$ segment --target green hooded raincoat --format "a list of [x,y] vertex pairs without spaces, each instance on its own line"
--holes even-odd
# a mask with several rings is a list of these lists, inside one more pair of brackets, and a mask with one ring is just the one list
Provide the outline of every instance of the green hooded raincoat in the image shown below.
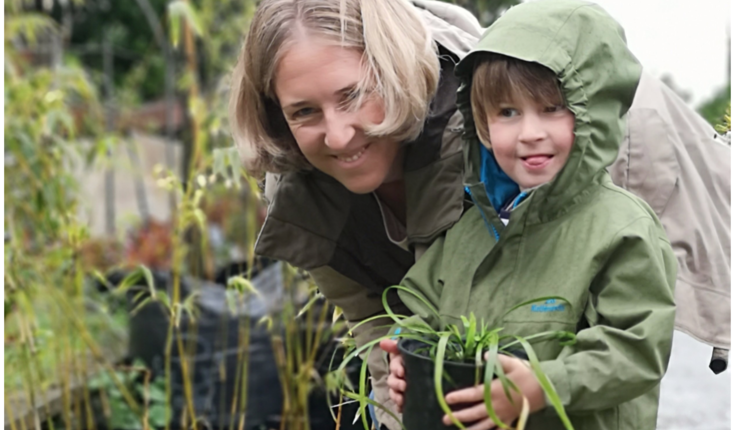
[[[597,5],[571,0],[547,0],[513,7],[487,31],[477,46],[456,68],[461,80],[458,102],[465,120],[465,185],[476,204],[444,236],[437,239],[401,283],[422,293],[440,312],[443,322],[460,323],[459,316],[472,313],[509,334],[529,335],[550,329],[578,332],[577,344],[564,347],[552,341],[535,345],[535,350],[576,429],[590,430],[655,429],[660,382],[669,360],[675,316],[674,290],[677,263],[665,233],[653,210],[642,200],[613,184],[605,168],[616,160],[625,129],[624,117],[632,102],[641,74],[641,67],[627,48],[622,28]],[[476,133],[470,109],[469,87],[475,60],[487,51],[541,64],[557,73],[569,108],[575,114],[575,142],[566,165],[552,181],[535,189],[512,213],[507,227],[499,219],[493,201],[503,199],[503,173],[490,174]],[[554,430],[564,428],[551,407],[531,416],[526,429]],[[414,296],[401,292],[401,299],[410,309],[435,326],[439,324]],[[571,305],[562,302],[528,305],[505,315],[506,310],[528,299],[552,295],[565,297]]]

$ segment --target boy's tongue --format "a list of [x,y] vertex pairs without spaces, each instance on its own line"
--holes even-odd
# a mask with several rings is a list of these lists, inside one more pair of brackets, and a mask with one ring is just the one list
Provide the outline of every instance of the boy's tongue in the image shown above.
[[533,156],[525,157],[524,161],[528,164],[532,166],[536,166],[541,165],[547,162],[551,157],[552,156],[546,155],[537,155]]

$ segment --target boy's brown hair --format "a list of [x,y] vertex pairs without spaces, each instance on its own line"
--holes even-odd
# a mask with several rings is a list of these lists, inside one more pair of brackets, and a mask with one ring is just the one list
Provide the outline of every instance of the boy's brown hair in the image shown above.
[[483,144],[487,146],[491,145],[487,121],[488,116],[500,109],[501,105],[521,99],[531,100],[538,103],[551,106],[560,105],[565,105],[564,98],[556,75],[549,69],[537,63],[528,62],[497,54],[488,54],[476,60],[471,87],[471,107],[477,135]]

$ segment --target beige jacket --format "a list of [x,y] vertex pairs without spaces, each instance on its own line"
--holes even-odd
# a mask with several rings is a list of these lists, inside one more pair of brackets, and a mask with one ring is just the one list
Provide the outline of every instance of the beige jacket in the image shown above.
[[709,124],[683,102],[678,96],[659,80],[644,72],[628,117],[628,133],[621,146],[618,158],[610,170],[614,182],[644,199],[655,211],[664,225],[678,261],[678,273],[675,293],[677,305],[676,328],[711,346],[728,350],[730,346],[731,277],[730,273],[731,243],[730,209],[731,175],[731,149]]

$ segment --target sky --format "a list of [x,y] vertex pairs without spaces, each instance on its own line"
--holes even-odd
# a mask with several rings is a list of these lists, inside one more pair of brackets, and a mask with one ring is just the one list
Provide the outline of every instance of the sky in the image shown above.
[[689,105],[696,106],[708,99],[728,81],[728,37],[730,33],[731,13],[730,0],[591,0],[601,6],[622,25],[626,33],[629,47],[647,71],[657,77],[668,74],[672,77],[676,87],[692,94]]

